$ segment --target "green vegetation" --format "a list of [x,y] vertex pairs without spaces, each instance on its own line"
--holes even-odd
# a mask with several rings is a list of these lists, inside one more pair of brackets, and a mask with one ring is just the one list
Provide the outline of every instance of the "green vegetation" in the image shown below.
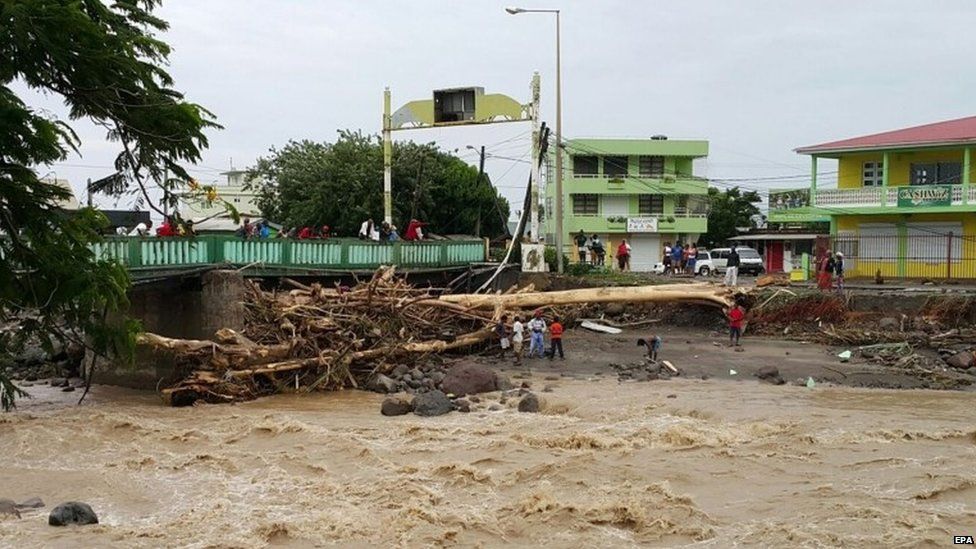
[[[329,225],[335,234],[348,236],[357,234],[361,223],[368,218],[380,223],[383,215],[383,153],[380,138],[347,131],[340,133],[337,142],[290,141],[282,149],[272,148],[268,156],[259,159],[249,173],[249,185],[257,191],[262,215],[291,227]],[[456,157],[441,151],[435,145],[406,142],[393,144],[393,221],[402,234],[411,218],[429,222],[431,231],[442,234],[475,234],[480,226],[480,235],[497,236],[506,232],[502,220],[508,218],[509,208],[507,201],[500,197],[485,175],[480,181],[477,170]]]
[[737,186],[724,191],[711,187],[708,191],[710,206],[707,222],[708,226],[707,232],[701,236],[698,243],[702,246],[715,247],[724,246],[729,238],[737,235],[736,227],[755,227],[754,216],[761,214],[756,204],[761,203],[761,198],[757,192],[753,191],[742,192]]
[[[30,107],[15,89],[25,89],[62,98],[72,120],[88,119],[106,130],[108,139],[120,148],[115,164],[119,173],[108,190],[113,193],[136,192],[148,204],[147,182],[162,179],[167,170],[172,177],[163,183],[169,189],[186,184],[205,193],[192,182],[180,163],[197,161],[207,141],[203,130],[217,127],[208,111],[183,99],[164,68],[171,49],[154,35],[167,29],[167,23],[152,14],[159,0],[119,0],[109,5],[99,1],[20,0],[0,2],[0,164],[0,301],[0,323],[17,322],[21,328],[0,338],[0,355],[11,356],[29,339],[36,338],[49,350],[55,341],[82,339],[98,355],[131,353],[137,324],[116,314],[126,308],[127,274],[121,266],[95,258],[88,245],[97,239],[106,219],[92,209],[69,215],[57,207],[67,196],[66,190],[38,179],[39,167],[62,161],[81,144],[69,124],[47,111]],[[0,371],[0,402],[5,410],[13,406],[15,397],[24,395]]]

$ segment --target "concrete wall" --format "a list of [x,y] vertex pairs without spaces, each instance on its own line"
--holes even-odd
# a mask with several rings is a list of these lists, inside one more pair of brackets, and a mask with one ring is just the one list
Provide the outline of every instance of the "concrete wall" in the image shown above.
[[[237,271],[211,271],[203,274],[135,286],[129,291],[130,307],[127,315],[141,322],[144,330],[168,337],[194,339],[211,339],[215,330],[224,327],[241,330],[244,323],[244,278]],[[155,389],[176,379],[180,366],[170,355],[139,347],[134,364],[126,364],[118,360],[100,363],[96,369],[95,382],[144,389]]]

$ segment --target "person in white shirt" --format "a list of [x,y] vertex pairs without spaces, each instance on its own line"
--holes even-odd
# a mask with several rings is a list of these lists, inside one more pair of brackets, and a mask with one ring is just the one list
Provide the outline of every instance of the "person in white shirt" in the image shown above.
[[372,239],[372,235],[374,231],[373,220],[369,218],[361,224],[358,236],[360,240],[367,240]]
[[141,222],[135,226],[133,230],[128,233],[128,236],[138,236],[145,237],[150,236],[149,229],[151,228],[152,224],[151,220],[146,223]]
[[544,336],[546,329],[546,323],[542,316],[542,310],[536,310],[533,319],[529,321],[528,325],[530,333],[530,341],[529,358],[531,358],[537,353],[539,358],[544,358],[545,354]]
[[519,315],[515,315],[512,327],[512,334],[511,338],[515,364],[520,364],[521,362],[523,347],[523,336],[524,326]]

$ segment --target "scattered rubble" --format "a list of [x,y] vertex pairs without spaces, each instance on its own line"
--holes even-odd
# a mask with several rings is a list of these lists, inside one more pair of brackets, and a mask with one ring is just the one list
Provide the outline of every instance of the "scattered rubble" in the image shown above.
[[65,526],[73,524],[78,525],[99,524],[99,519],[89,504],[81,502],[66,502],[55,507],[51,512],[49,516],[49,525],[54,526]]

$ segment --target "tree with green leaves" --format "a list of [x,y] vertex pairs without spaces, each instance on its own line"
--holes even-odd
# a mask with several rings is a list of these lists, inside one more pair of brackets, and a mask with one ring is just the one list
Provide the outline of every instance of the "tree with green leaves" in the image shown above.
[[713,247],[725,245],[728,239],[738,234],[737,227],[755,227],[755,217],[761,214],[756,204],[761,203],[761,198],[757,192],[753,191],[742,192],[737,186],[723,191],[711,186],[708,190],[708,196],[710,209],[707,220],[708,230],[700,239],[700,244],[706,246]]
[[[335,142],[290,141],[280,149],[272,148],[269,155],[258,160],[248,173],[249,185],[258,193],[258,205],[265,217],[291,227],[329,225],[337,235],[356,235],[362,221],[368,218],[380,221],[383,213],[383,154],[379,137],[343,130]],[[400,141],[393,146],[393,222],[403,231],[411,217],[429,222],[431,231],[442,234],[473,234],[479,227],[481,234],[492,236],[504,233],[509,211],[508,202],[498,194],[486,175],[479,176],[478,170],[452,155],[439,150],[435,145]]]
[[[69,192],[38,177],[38,168],[65,160],[81,143],[68,122],[85,118],[106,129],[107,140],[119,146],[115,166],[119,174],[106,191],[113,193],[136,193],[146,205],[162,213],[149,197],[148,185],[162,183],[167,199],[174,200],[184,184],[204,196],[209,191],[192,182],[182,164],[196,162],[207,142],[204,130],[218,127],[209,111],[184,99],[164,68],[171,48],[156,36],[167,29],[167,23],[153,14],[160,0],[4,0],[0,5],[0,242],[0,324],[20,326],[0,335],[0,357],[12,355],[29,339],[36,338],[49,350],[55,342],[73,340],[86,345],[96,355],[130,356],[137,324],[121,316],[127,305],[128,275],[120,265],[96,257],[89,249],[107,220],[94,209],[68,214],[57,207]],[[67,121],[31,106],[21,96],[29,90],[61,98],[69,114]],[[13,406],[15,396],[25,395],[0,370],[0,402],[5,410]]]

